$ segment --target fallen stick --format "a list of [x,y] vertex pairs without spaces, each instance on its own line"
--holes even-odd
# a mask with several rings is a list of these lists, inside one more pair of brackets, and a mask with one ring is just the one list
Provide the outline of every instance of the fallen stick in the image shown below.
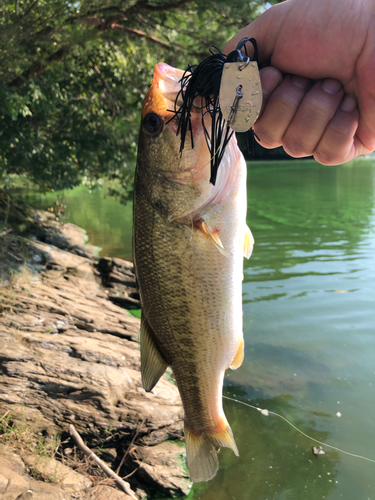
[[6,253],[15,260],[19,262],[23,262],[25,260],[15,255],[9,251],[7,250],[5,250]]
[[113,471],[92,451],[84,444],[81,437],[75,429],[74,425],[70,424],[69,429],[70,434],[76,443],[79,449],[85,453],[88,457],[95,461],[99,466],[107,475],[109,477],[113,479],[118,487],[123,491],[134,499],[138,500],[131,488],[129,484],[123,480]]

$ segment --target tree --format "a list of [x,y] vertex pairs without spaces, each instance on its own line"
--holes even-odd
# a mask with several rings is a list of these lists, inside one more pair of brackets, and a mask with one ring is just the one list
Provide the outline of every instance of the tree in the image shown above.
[[154,0],[100,0],[94,1],[84,0],[71,3],[66,0],[16,0],[6,2],[0,9],[0,181],[6,182],[10,174],[25,174],[44,189],[58,189],[71,187],[83,181],[93,183],[104,176],[118,179],[123,186],[130,190],[132,169],[136,152],[136,142],[141,104],[152,77],[152,68],[159,59],[183,68],[207,56],[210,43],[222,48],[227,39],[257,15],[265,2],[258,0],[247,2],[229,2],[222,0]]

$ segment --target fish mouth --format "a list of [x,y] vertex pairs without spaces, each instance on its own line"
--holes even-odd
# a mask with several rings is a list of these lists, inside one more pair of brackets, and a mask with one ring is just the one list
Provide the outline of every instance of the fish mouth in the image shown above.
[[[142,111],[142,116],[145,116],[148,112],[153,111],[158,113],[169,120],[175,115],[177,110],[179,109],[183,102],[181,90],[182,88],[181,81],[186,72],[180,69],[174,68],[163,62],[155,64],[152,84],[145,99]],[[191,110],[192,114],[201,113],[202,102],[199,96],[192,106]]]
[[[165,63],[158,63],[154,69],[154,80],[159,86],[160,95],[174,103],[174,111],[178,110],[183,105],[182,84],[182,80],[186,75],[187,71],[185,71],[171,67]],[[202,113],[203,101],[202,97],[197,96],[191,106],[191,113]]]
[[166,120],[173,118],[177,104],[177,99],[181,86],[180,81],[184,73],[182,70],[174,68],[164,63],[157,63],[154,68],[154,74],[152,84],[144,100],[142,111],[142,118],[147,114],[151,112],[156,113],[163,117]]
[[165,63],[162,62],[155,65],[154,70],[154,75],[152,84],[159,92],[162,96],[170,100],[176,101],[175,100],[178,94],[181,89],[181,80],[184,74],[184,71],[176,68],[174,68]]

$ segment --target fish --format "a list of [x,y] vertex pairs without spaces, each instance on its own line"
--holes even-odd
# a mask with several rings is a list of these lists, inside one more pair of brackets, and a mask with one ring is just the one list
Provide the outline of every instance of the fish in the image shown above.
[[217,452],[222,447],[229,447],[238,457],[238,450],[230,427],[223,410],[222,391],[225,370],[239,368],[244,358],[242,299],[243,257],[250,257],[254,241],[250,230],[246,224],[247,199],[246,192],[246,163],[233,135],[226,148],[218,173],[215,185],[210,184],[210,152],[205,138],[202,120],[205,120],[206,130],[210,128],[210,113],[202,114],[199,102],[190,110],[192,141],[187,140],[181,155],[178,121],[174,108],[184,71],[159,62],[155,67],[152,84],[143,102],[134,185],[133,216],[133,259],[142,307],[140,338],[142,384],[146,391],[151,391],[169,366],[172,370],[181,397],[184,414],[184,431],[186,447],[186,462],[192,482],[207,481],[214,477],[219,467]]

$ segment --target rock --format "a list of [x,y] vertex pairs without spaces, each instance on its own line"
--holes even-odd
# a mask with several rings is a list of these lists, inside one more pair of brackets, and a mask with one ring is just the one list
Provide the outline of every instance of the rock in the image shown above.
[[29,488],[27,492],[17,498],[17,500],[66,500],[70,499],[73,500],[75,497],[75,495],[68,495],[60,488],[51,484],[38,481],[31,481],[29,484]]
[[86,500],[133,500],[132,497],[120,491],[108,486],[96,486],[89,494]]
[[33,259],[38,254],[42,260],[49,263],[47,267],[55,269],[68,270],[71,275],[80,277],[86,280],[95,281],[95,276],[91,261],[87,257],[83,257],[59,248],[53,245],[36,241],[29,241],[29,247],[33,253]]
[[133,264],[127,262],[118,258],[103,257],[98,260],[97,268],[100,273],[103,285],[109,288],[111,292],[107,297],[116,304],[129,309],[140,309],[140,299],[139,294],[136,288],[136,284]]
[[108,298],[114,302],[116,304],[129,309],[139,309],[140,307],[140,300],[129,296],[109,295]]
[[13,452],[4,445],[0,444],[0,471],[7,467],[21,475],[25,472],[25,465],[23,461],[20,456]]
[[[11,452],[2,446],[0,449],[0,496],[1,500],[62,500],[72,498],[68,495],[59,487],[46,483],[34,480],[25,473],[25,466],[19,456]],[[87,478],[81,477],[83,481],[87,481]]]
[[164,442],[151,447],[147,447],[137,448],[131,452],[131,456],[139,466],[138,473],[150,486],[155,487],[166,494],[178,495],[182,491],[186,496],[191,486],[187,470],[184,478],[181,481],[181,465],[185,460],[185,448],[173,442]]
[[46,243],[80,256],[88,258],[95,258],[100,250],[101,249],[92,245],[85,244],[88,238],[85,230],[71,223],[66,223],[62,226],[60,225],[51,230],[47,231],[40,239]]
[[14,500],[18,499],[22,495],[26,494],[29,489],[29,484],[27,480],[19,474],[15,472],[10,468],[5,465],[1,467],[0,478],[0,488],[1,496],[2,500]]
[[86,477],[74,471],[69,467],[59,462],[55,459],[47,456],[23,455],[24,462],[32,472],[45,481],[50,481],[59,484],[61,489],[73,492],[86,490],[88,488],[92,486],[93,482]]
[[[75,226],[63,234],[53,218],[39,214],[35,220],[42,224],[43,241],[29,239],[21,243],[14,235],[11,240],[11,253],[18,256],[25,245],[29,248],[29,260],[14,261],[18,270],[0,283],[0,419],[5,415],[9,419],[9,438],[14,427],[18,436],[28,432],[24,448],[17,440],[7,439],[7,448],[0,447],[0,500],[26,499],[51,500],[82,498],[91,500],[132,498],[122,492],[106,485],[93,486],[92,482],[74,470],[76,460],[75,444],[68,436],[69,423],[73,424],[91,450],[100,450],[101,457],[115,471],[126,453],[126,459],[120,470],[121,478],[133,472],[128,481],[139,498],[146,498],[150,492],[171,496],[186,494],[190,484],[182,468],[184,448],[181,443],[183,416],[178,390],[167,376],[163,376],[152,393],[146,393],[141,386],[139,346],[136,342],[141,321],[117,304],[129,302],[133,307],[139,308],[139,297],[136,292],[133,265],[120,259],[103,258],[96,262],[86,247],[80,252],[78,241],[85,234]],[[64,442],[57,455],[42,456],[30,446],[31,432],[35,442],[49,436],[61,436]],[[56,484],[38,481],[26,474],[34,470],[33,475]],[[6,272],[6,266],[0,267],[0,272]],[[41,256],[36,265],[35,255]]]

